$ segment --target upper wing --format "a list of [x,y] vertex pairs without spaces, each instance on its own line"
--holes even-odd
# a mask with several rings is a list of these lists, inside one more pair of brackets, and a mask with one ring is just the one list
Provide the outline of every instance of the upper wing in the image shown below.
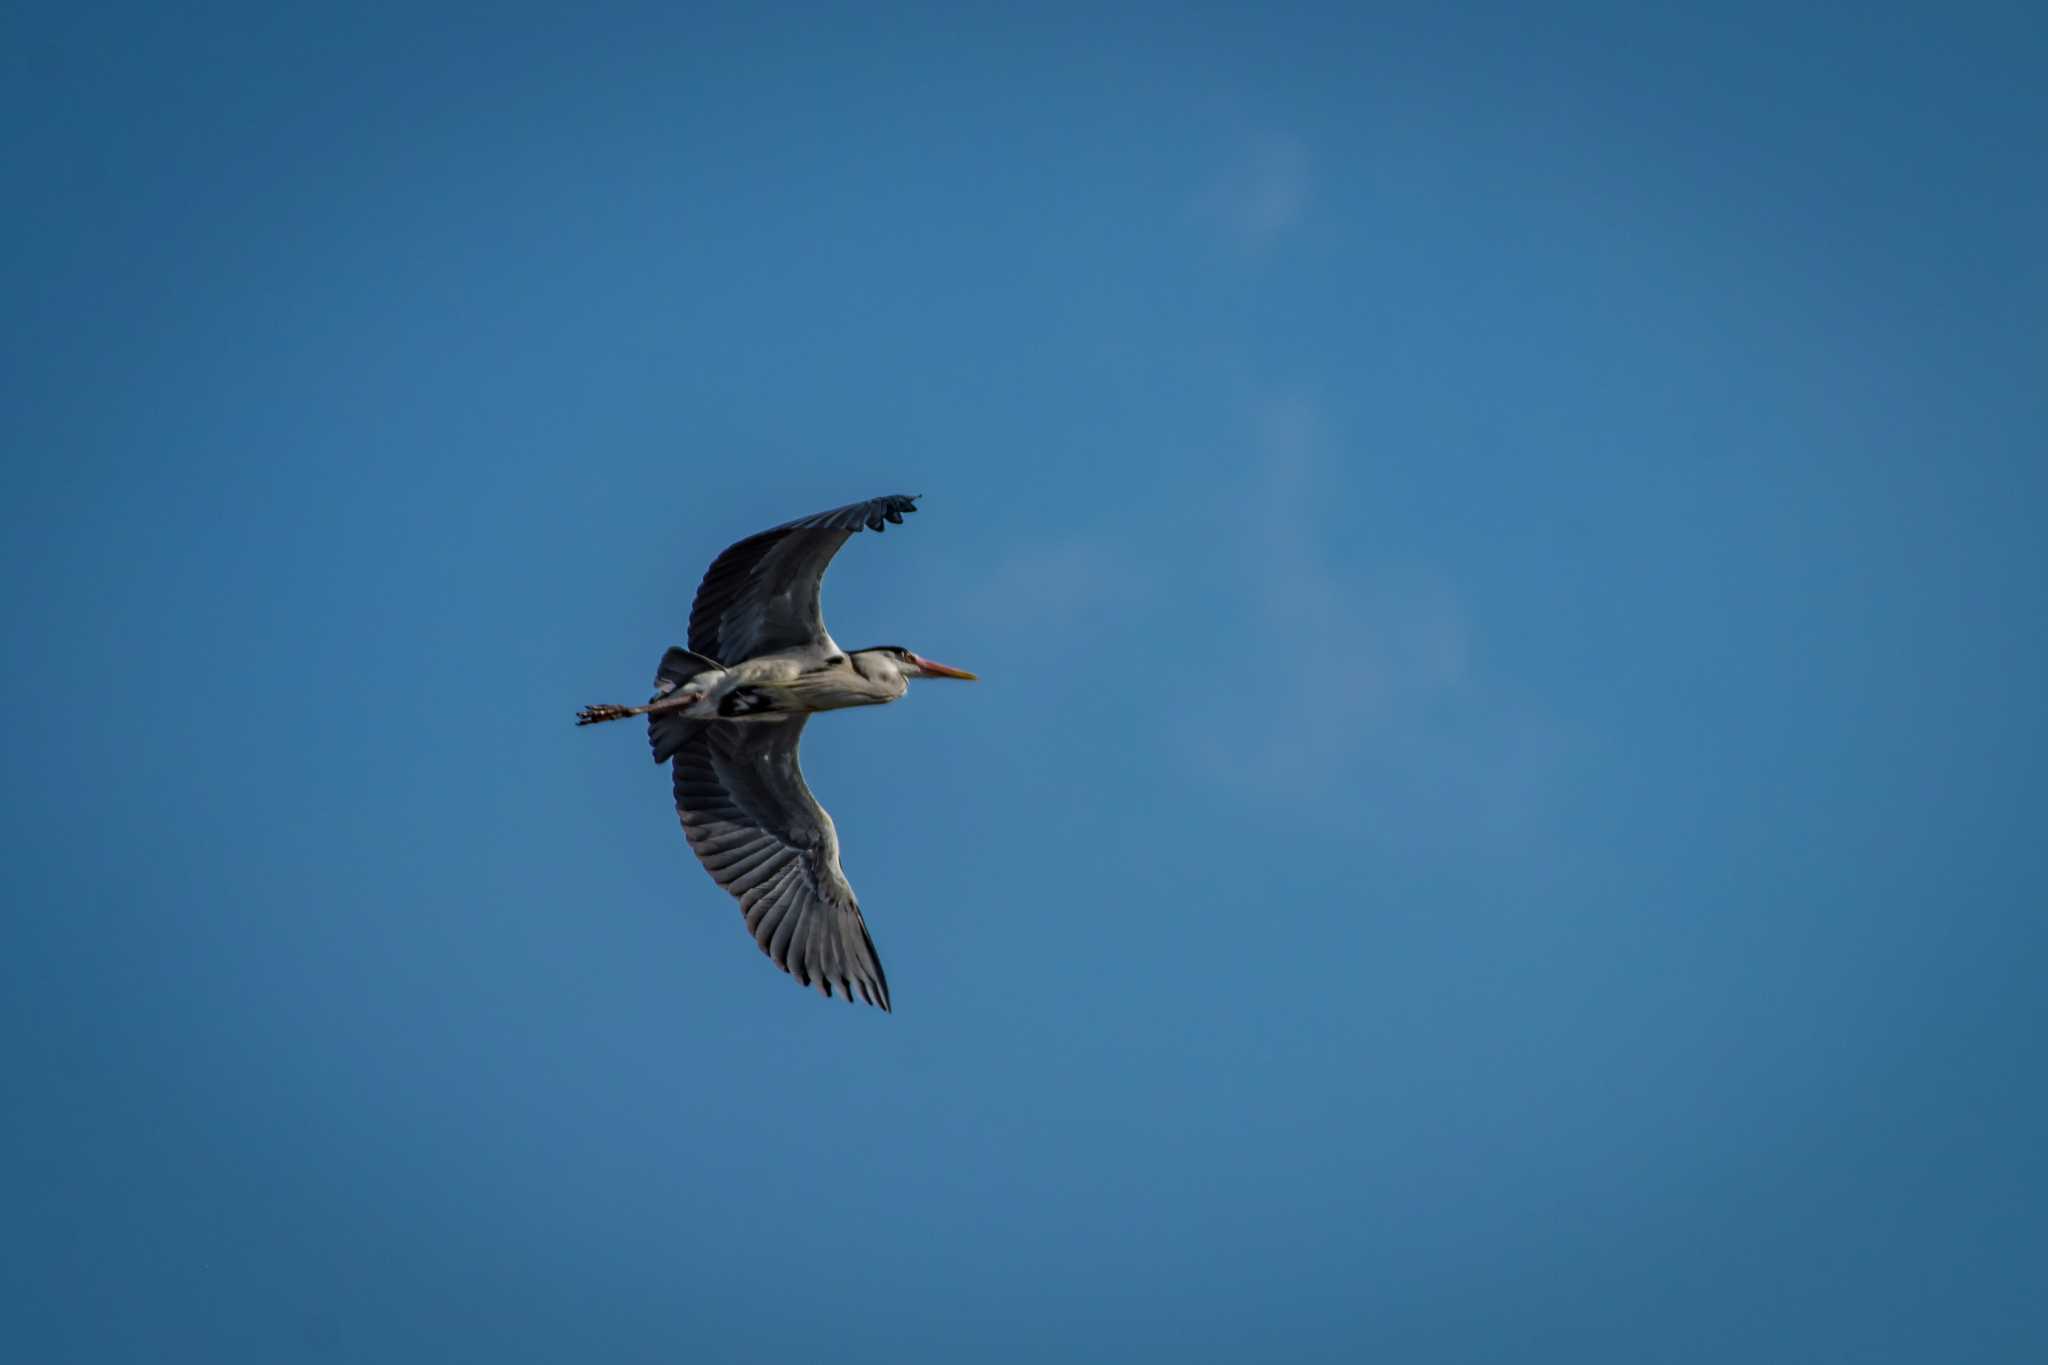
[[849,536],[864,527],[878,532],[915,509],[913,496],[888,495],[798,519],[735,543],[716,559],[697,590],[689,621],[689,649],[731,665],[763,654],[822,642],[827,638],[820,607],[820,587],[828,563]]
[[804,716],[777,723],[697,723],[672,764],[675,801],[687,840],[715,881],[737,898],[756,941],[777,965],[831,997],[835,988],[850,1002],[857,995],[887,1012],[890,1007],[885,976],[852,889],[841,871],[834,823],[810,793],[797,762]]

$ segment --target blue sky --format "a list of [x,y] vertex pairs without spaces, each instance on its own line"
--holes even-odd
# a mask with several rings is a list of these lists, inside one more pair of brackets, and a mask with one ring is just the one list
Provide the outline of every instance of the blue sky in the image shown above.
[[[8,769],[6,1336],[25,1360],[520,1361],[2008,1361],[2044,1353],[2043,676],[2045,22],[2017,4],[1787,14],[1778,6],[1041,11],[442,7],[331,12],[226,6],[17,10],[6,22],[5,480]],[[813,724],[804,750],[890,974],[896,1014],[824,1004],[781,978],[689,855],[639,738],[569,724],[581,703],[638,698],[719,548],[785,518],[895,490],[926,495],[904,529],[851,542],[828,582],[827,617],[845,644],[901,642],[987,679]]]

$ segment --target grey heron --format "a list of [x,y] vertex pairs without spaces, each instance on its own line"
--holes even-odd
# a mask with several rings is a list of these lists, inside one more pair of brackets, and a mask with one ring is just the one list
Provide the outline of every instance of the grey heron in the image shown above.
[[973,673],[934,662],[898,645],[846,651],[830,638],[821,615],[820,589],[828,564],[848,538],[864,528],[879,532],[916,510],[912,496],[892,494],[791,521],[732,544],[712,563],[697,591],[689,619],[688,648],[668,648],[657,668],[654,697],[644,706],[594,705],[578,712],[579,726],[645,715],[655,763],[671,762],[675,804],[687,842],[715,881],[739,901],[748,929],[769,958],[804,985],[890,1009],[887,981],[852,888],[842,871],[834,823],[809,790],[798,763],[798,744],[810,713],[899,701],[913,678],[976,679]]

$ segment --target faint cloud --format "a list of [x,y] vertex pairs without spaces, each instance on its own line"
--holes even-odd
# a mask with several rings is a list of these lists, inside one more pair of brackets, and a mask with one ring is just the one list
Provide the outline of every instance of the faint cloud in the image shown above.
[[1310,159],[1306,148],[1296,137],[1268,135],[1248,140],[1231,164],[1201,196],[1198,205],[1201,216],[1222,226],[1230,236],[1252,249],[1263,249],[1300,224],[1308,211],[1311,195]]
[[[1535,707],[1479,672],[1472,619],[1449,576],[1429,566],[1375,561],[1357,551],[1360,537],[1371,536],[1371,509],[1345,506],[1332,458],[1337,444],[1325,408],[1306,390],[1260,395],[1247,414],[1250,444],[1249,481],[1232,499],[1247,513],[1219,551],[1231,559],[1229,578],[1243,589],[1237,634],[1255,664],[1239,685],[1191,694],[1181,705],[1187,753],[1203,778],[1287,802],[1370,786],[1395,810],[1442,803],[1461,820],[1460,829],[1505,832],[1524,827],[1566,754],[1562,731]],[[1333,819],[1356,821],[1356,801],[1311,801]]]

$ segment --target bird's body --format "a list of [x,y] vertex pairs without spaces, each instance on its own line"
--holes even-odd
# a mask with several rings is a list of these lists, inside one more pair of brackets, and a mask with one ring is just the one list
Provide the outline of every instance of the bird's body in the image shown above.
[[811,794],[796,761],[799,738],[810,714],[899,701],[913,678],[974,677],[894,645],[846,652],[826,633],[818,600],[823,573],[841,544],[863,526],[877,531],[915,510],[914,499],[897,494],[807,517],[741,541],[719,555],[700,586],[691,613],[689,648],[671,647],[658,665],[654,695],[646,706],[589,706],[577,715],[579,725],[647,715],[654,759],[672,764],[674,798],[687,840],[715,881],[738,899],[757,944],[800,982],[889,1009],[888,986],[850,885],[840,868],[836,833],[829,816]]
[[783,651],[750,659],[732,667],[697,672],[673,685],[676,695],[696,693],[698,699],[680,711],[687,718],[709,720],[780,720],[789,715],[882,704],[901,699],[909,690],[906,676],[886,661],[870,657],[879,650],[851,656],[835,649],[822,653],[804,650]]

